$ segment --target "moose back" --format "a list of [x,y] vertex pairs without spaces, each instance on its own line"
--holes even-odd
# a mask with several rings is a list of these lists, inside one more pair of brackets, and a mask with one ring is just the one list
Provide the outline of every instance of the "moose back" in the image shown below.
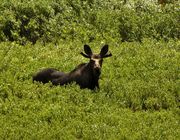
[[71,83],[74,82],[80,86],[80,88],[87,88],[93,90],[97,88],[99,88],[99,82],[98,84],[100,73],[101,75],[101,71],[103,60],[103,58],[106,58],[112,56],[112,54],[108,52],[108,45],[104,45],[101,50],[99,54],[94,54],[91,49],[88,45],[84,45],[84,52],[86,53],[81,52],[81,55],[85,57],[85,58],[89,58],[89,62],[87,63],[83,63],[77,66],[75,69],[68,73],[61,72],[55,69],[51,68],[47,68],[42,70],[33,76],[33,81],[36,81],[44,83],[52,82],[53,85],[66,85]]

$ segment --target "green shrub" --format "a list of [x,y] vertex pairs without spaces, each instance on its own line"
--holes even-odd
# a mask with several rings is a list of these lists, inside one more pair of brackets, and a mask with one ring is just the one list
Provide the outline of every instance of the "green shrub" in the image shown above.
[[[179,139],[180,124],[179,113],[179,102],[180,98],[179,89],[179,41],[159,42],[151,40],[143,40],[142,43],[133,42],[129,43],[114,44],[110,43],[110,50],[113,55],[110,59],[104,60],[100,82],[100,91],[91,91],[87,89],[81,89],[75,84],[64,86],[54,86],[50,83],[44,85],[40,83],[32,83],[32,75],[40,69],[47,67],[53,67],[65,72],[72,70],[77,65],[82,62],[89,61],[78,54],[82,49],[83,44],[80,42],[62,42],[58,44],[49,44],[45,46],[41,46],[41,44],[21,46],[14,43],[0,43],[0,50],[0,83],[0,138],[3,139],[164,139]],[[95,52],[100,50],[99,46],[99,42],[93,42],[89,44]]]
[[66,0],[59,1],[47,0],[25,1],[23,2],[19,0],[11,0],[7,1],[3,0],[0,5],[0,41],[15,41],[21,44],[26,44],[27,42],[31,42],[34,44],[38,41],[45,43],[50,42],[54,42],[58,43],[59,39],[64,40],[82,40],[85,42],[91,42],[94,40],[102,40],[102,39],[114,41],[129,41],[127,42],[136,41],[141,41],[145,38],[151,38],[159,40],[179,39],[179,5],[175,3],[173,4],[167,4],[164,8],[160,8],[157,4],[152,2],[136,1],[130,1],[125,4],[123,1],[92,1],[88,0],[80,1],[64,1]]

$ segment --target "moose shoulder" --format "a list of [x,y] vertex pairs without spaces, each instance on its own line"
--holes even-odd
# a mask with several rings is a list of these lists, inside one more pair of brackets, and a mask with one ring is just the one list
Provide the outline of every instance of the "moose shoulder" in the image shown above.
[[44,69],[33,76],[33,81],[39,81],[37,82],[47,83],[51,81],[53,85],[65,85],[73,82],[77,83],[80,87],[81,88],[88,88],[94,90],[95,88],[99,88],[99,82],[98,84],[100,73],[101,75],[101,71],[103,60],[103,58],[109,57],[113,55],[110,53],[108,53],[108,45],[104,45],[101,50],[99,54],[94,54],[91,49],[88,45],[84,45],[84,52],[86,53],[81,52],[81,55],[87,58],[89,58],[89,62],[87,63],[83,63],[77,66],[75,69],[68,73],[61,72],[55,69],[51,68]]

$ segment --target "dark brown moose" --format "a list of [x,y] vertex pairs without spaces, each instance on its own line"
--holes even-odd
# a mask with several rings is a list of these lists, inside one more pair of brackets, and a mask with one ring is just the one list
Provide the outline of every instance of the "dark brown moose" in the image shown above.
[[84,45],[84,52],[86,53],[81,52],[81,55],[85,57],[90,59],[89,63],[83,63],[77,66],[75,69],[68,73],[61,72],[57,70],[52,68],[48,68],[44,69],[36,74],[37,75],[33,76],[33,81],[36,81],[44,83],[52,82],[53,85],[66,85],[70,83],[74,82],[80,86],[80,88],[87,88],[93,90],[97,88],[99,88],[99,82],[98,84],[99,77],[101,73],[101,70],[103,59],[104,58],[112,56],[112,54],[110,53],[108,53],[108,45],[104,45],[101,50],[99,54],[93,54],[90,47],[88,45]]

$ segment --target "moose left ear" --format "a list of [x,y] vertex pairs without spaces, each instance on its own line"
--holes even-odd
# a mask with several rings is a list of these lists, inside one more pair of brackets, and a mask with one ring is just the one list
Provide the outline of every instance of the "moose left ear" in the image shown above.
[[100,53],[100,54],[102,57],[106,55],[108,51],[108,45],[104,45],[101,50]]
[[104,45],[101,50],[100,53],[101,56],[105,56],[107,54],[108,50],[108,45]]
[[104,45],[101,50],[100,55],[102,58],[109,57],[113,55],[111,53],[107,54],[108,52],[108,45]]

